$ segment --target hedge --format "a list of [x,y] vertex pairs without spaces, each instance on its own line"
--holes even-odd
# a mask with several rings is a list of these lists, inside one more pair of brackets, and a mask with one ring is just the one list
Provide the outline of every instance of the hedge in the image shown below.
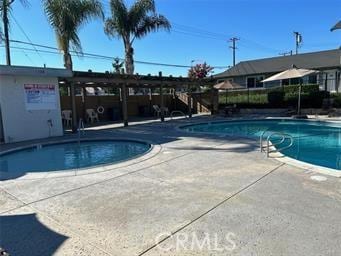
[[[227,97],[227,104],[237,104],[241,106],[250,107],[266,107],[264,108],[273,107],[297,107],[297,102],[299,89],[299,85],[291,85],[280,88],[269,88],[258,90],[229,91],[228,90]],[[323,99],[329,97],[329,93],[324,91],[319,91],[319,85],[315,84],[311,85],[302,85],[301,96],[301,103],[302,107],[308,107],[317,108],[321,107]],[[226,96],[225,92],[221,92],[219,98],[219,104],[225,104],[226,100]],[[341,105],[341,97],[335,101]]]

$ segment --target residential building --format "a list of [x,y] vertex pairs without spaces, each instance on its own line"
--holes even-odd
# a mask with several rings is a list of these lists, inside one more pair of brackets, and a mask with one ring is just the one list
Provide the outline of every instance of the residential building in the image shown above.
[[219,74],[215,75],[215,78],[219,81],[229,80],[237,83],[247,88],[257,88],[277,86],[282,86],[299,83],[298,79],[283,80],[264,84],[261,81],[266,78],[290,68],[294,65],[299,68],[312,69],[319,71],[316,75],[312,75],[305,78],[305,83],[314,84],[319,84],[321,90],[327,90],[331,92],[341,92],[340,76],[341,70],[341,49],[335,49],[333,50],[329,50],[316,52],[304,53],[295,55],[283,56],[245,61],[240,62],[235,66]]

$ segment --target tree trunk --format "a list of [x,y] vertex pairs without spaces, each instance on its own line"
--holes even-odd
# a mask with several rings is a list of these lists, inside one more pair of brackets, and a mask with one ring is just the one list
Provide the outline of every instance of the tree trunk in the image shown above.
[[125,46],[125,63],[126,73],[129,74],[134,74],[134,61],[133,57],[134,51],[130,43],[126,43]]
[[73,69],[73,65],[71,56],[69,52],[64,52],[64,67],[67,69],[71,70]]
[[8,27],[8,2],[4,0],[3,2],[3,6],[1,6],[3,11],[3,16],[4,32],[5,42],[6,60],[6,64],[10,66],[11,65],[10,50],[9,34]]

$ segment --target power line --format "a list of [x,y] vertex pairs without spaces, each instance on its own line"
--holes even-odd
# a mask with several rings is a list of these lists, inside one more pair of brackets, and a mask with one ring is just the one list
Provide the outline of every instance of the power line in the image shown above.
[[46,62],[44,58],[42,56],[38,51],[35,46],[34,46],[32,42],[26,33],[17,20],[11,12],[10,11],[10,16],[11,16],[18,27],[24,35],[26,38],[31,44],[35,50],[38,55],[39,55],[42,60],[43,60],[44,64],[46,64]]
[[[138,64],[150,65],[159,66],[163,66],[181,68],[188,68],[192,67],[188,65],[174,64],[164,63],[152,62],[135,60],[134,62]],[[78,56],[80,55],[87,58],[94,58],[108,60],[112,61],[115,57],[90,53],[83,53],[75,51],[69,51],[71,52],[73,56]],[[10,40],[11,42],[21,44],[34,46],[48,49],[53,50],[58,52],[44,51],[45,52],[50,53],[61,54],[58,48],[53,47],[29,42],[25,42],[20,40]],[[225,69],[228,67],[226,66],[214,66],[214,68],[219,69]],[[42,50],[38,49],[36,50],[42,52],[44,52]],[[123,58],[119,58],[120,60],[124,60]],[[25,48],[22,49],[28,50],[29,49]]]

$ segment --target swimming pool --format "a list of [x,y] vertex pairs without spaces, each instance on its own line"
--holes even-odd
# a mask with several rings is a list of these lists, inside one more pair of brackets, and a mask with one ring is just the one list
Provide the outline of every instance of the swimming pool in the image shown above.
[[[283,154],[289,157],[312,164],[330,168],[340,171],[341,169],[341,123],[333,122],[311,121],[284,119],[265,119],[263,120],[254,120],[236,121],[218,122],[189,125],[180,128],[187,131],[220,134],[235,136],[241,136],[255,138],[259,139],[261,135],[265,130],[267,135],[273,132],[283,132],[293,136],[293,145],[289,148],[282,151]],[[285,143],[289,144],[289,140]]]
[[69,142],[57,144],[37,146],[4,154],[0,156],[0,166],[2,172],[15,172],[19,173],[26,172],[35,172],[58,171],[83,168],[116,163],[136,157],[150,150],[151,145],[146,143],[134,141],[122,140],[89,140],[91,141]]

